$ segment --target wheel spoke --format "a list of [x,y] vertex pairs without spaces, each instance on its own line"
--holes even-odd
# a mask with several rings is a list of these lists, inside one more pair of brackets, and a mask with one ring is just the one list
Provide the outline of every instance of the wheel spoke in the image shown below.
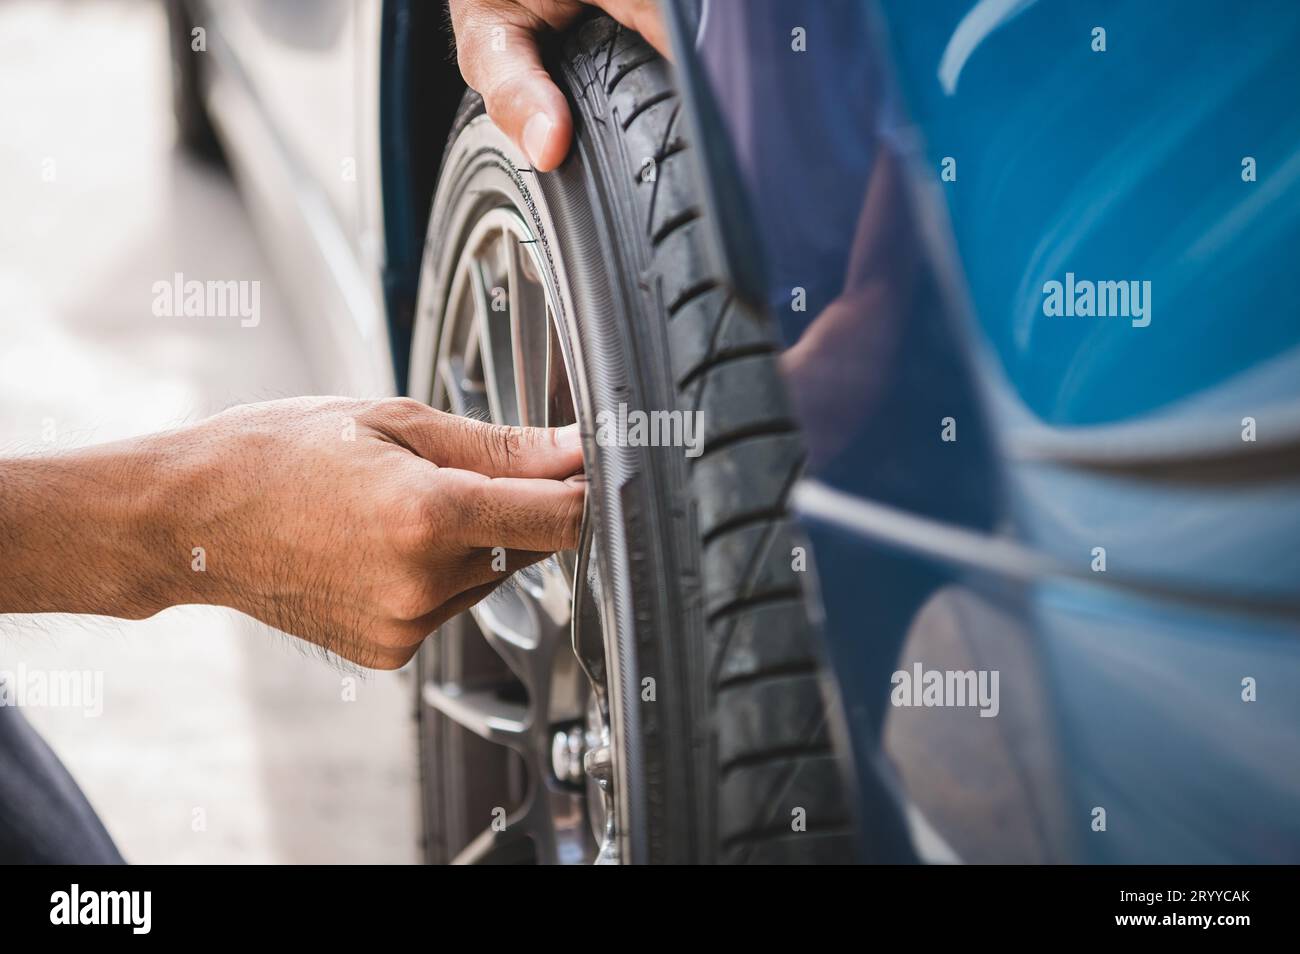
[[462,690],[453,686],[445,686],[427,681],[422,688],[423,702],[487,741],[518,748],[524,747],[530,726],[528,707],[503,699],[495,692],[489,689]]
[[487,642],[531,693],[537,664],[533,658],[537,645],[535,629],[527,607],[516,591],[502,588],[496,591],[472,608],[470,612]]
[[499,830],[490,826],[473,839],[450,863],[457,865],[511,863],[523,856],[533,839],[527,816],[530,812],[523,812],[514,817],[507,819],[504,828]]
[[517,583],[539,607],[546,618],[557,627],[568,628],[572,615],[572,590],[569,579],[562,566],[565,556],[572,558],[572,552],[561,552],[521,570],[516,575]]
[[567,587],[555,570],[547,571],[535,565],[519,571],[515,579],[493,593],[470,611],[484,638],[524,686],[529,696],[533,721],[538,726],[544,726],[551,717],[551,689],[556,667],[555,653],[566,644],[569,630],[569,601]]
[[549,330],[550,324],[545,292],[527,247],[515,236],[505,233],[505,252],[507,260],[512,356],[518,406],[518,421],[526,425],[545,425],[547,404]]
[[[480,350],[489,405],[493,420],[507,424],[518,424],[518,401],[515,391],[515,376],[511,340],[509,292],[500,283],[500,264],[491,260],[499,255],[485,256],[475,258],[471,265],[474,277],[472,284]],[[501,244],[499,240],[488,247],[493,250],[499,250]]]

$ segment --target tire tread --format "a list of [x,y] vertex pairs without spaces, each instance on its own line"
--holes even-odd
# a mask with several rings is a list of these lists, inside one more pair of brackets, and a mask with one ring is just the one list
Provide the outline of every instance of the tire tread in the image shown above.
[[[614,116],[647,243],[642,286],[657,288],[665,317],[670,369],[680,409],[704,412],[704,453],[690,462],[689,481],[702,556],[697,591],[706,619],[708,756],[706,767],[716,799],[711,808],[711,842],[700,850],[700,860],[727,862],[818,863],[852,860],[855,843],[848,806],[830,736],[819,657],[800,576],[792,567],[792,550],[802,539],[787,513],[787,499],[803,463],[803,449],[779,374],[774,333],[767,321],[737,299],[707,256],[705,226],[682,133],[681,103],[666,65],[639,36],[600,16],[585,23],[570,42],[569,55],[580,96],[595,115]],[[807,831],[792,832],[790,809],[807,811]],[[597,81],[607,102],[592,103]],[[652,159],[654,175],[647,181],[642,169]]]

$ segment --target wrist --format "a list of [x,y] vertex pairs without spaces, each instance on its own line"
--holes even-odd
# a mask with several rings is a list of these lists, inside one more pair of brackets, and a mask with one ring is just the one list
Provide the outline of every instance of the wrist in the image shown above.
[[130,489],[125,489],[117,505],[117,519],[126,536],[122,546],[141,567],[123,598],[155,613],[169,606],[184,604],[234,605],[230,595],[237,590],[228,578],[231,566],[221,559],[224,572],[208,563],[219,547],[214,537],[220,530],[219,509],[213,502],[222,500],[222,456],[205,441],[202,424],[187,428],[139,439],[130,450]]

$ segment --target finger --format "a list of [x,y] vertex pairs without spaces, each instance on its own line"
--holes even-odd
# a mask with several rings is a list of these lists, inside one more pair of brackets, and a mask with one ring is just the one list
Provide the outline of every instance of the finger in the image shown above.
[[491,13],[456,14],[453,6],[453,19],[457,42],[458,64],[468,85],[483,97],[487,113],[500,129],[522,150],[535,169],[541,172],[551,171],[561,164],[568,152],[573,126],[567,101],[544,68],[537,44],[536,31],[546,26],[542,21],[519,22],[520,12],[490,6]]
[[448,531],[454,542],[470,547],[500,547],[548,553],[576,547],[586,488],[585,478],[571,478],[565,481],[516,478],[492,478],[467,471],[444,468],[434,472],[430,493],[444,495],[431,504],[451,513]]
[[546,478],[563,479],[583,468],[581,437],[576,424],[561,428],[512,427],[461,417],[409,402],[382,422],[386,431],[421,457],[440,466],[472,471],[494,477]]
[[586,0],[602,9],[624,26],[637,32],[664,57],[671,58],[671,50],[664,21],[656,0]]

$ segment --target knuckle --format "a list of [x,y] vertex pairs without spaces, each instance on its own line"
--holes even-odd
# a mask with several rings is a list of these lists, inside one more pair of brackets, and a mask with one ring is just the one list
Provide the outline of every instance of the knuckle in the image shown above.
[[429,410],[428,406],[413,398],[403,396],[386,398],[378,403],[378,410],[385,416],[396,421],[405,421],[425,415]]
[[507,470],[511,468],[519,456],[522,448],[519,429],[501,424],[494,424],[484,429],[482,438],[486,444],[485,448],[488,458],[497,469]]
[[558,447],[558,430],[553,428],[527,426],[519,428],[519,443],[522,448],[528,451],[534,451],[544,449],[552,449]]
[[471,7],[461,5],[452,7],[457,66],[469,86],[488,99],[494,76],[493,64],[501,59],[491,55],[494,51],[494,44],[506,29],[512,25],[519,12],[511,7],[493,2],[481,2]]
[[422,405],[409,397],[379,399],[362,404],[360,412],[354,415],[361,423],[382,433],[389,434],[397,432],[414,421]]

